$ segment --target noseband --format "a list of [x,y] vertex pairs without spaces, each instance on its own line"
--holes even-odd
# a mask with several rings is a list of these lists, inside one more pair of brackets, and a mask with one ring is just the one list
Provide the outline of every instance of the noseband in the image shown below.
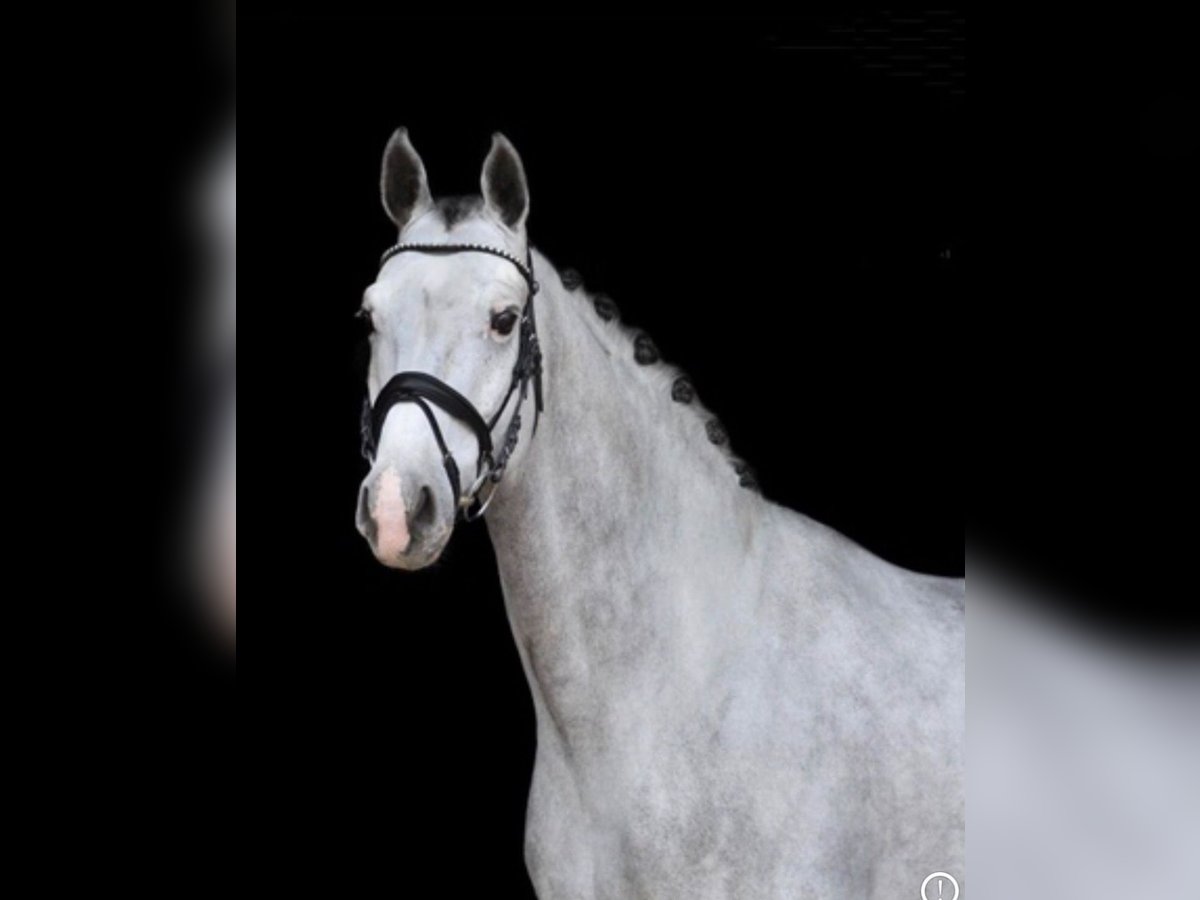
[[[398,243],[383,253],[379,269],[394,256],[403,252],[441,253],[476,252],[491,254],[512,263],[520,272],[528,286],[526,302],[520,319],[519,348],[509,388],[499,408],[487,421],[469,400],[449,385],[433,376],[422,372],[401,372],[387,381],[372,407],[369,396],[365,398],[361,425],[363,457],[373,463],[388,413],[395,404],[409,402],[416,404],[426,417],[439,449],[459,515],[466,521],[478,519],[488,507],[518,440],[521,426],[521,409],[532,381],[535,404],[534,433],[543,407],[541,379],[541,354],[535,324],[533,300],[539,286],[533,275],[531,252],[527,251],[526,262],[501,249],[475,244],[446,244]],[[475,478],[468,490],[462,491],[458,465],[447,446],[430,404],[436,406],[471,429],[476,438],[478,449]],[[518,394],[517,403],[498,452],[493,449],[492,433],[514,393]],[[489,483],[490,487],[485,497],[480,495]]]

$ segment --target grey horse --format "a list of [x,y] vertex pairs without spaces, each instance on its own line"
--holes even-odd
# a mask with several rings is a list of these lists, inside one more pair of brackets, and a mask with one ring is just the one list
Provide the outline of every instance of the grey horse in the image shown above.
[[[526,818],[525,857],[541,900],[755,898],[917,898],[931,872],[948,872],[964,889],[964,581],[913,573],[887,563],[830,528],[761,497],[748,468],[729,452],[726,434],[701,407],[692,384],[660,360],[651,341],[622,327],[608,298],[587,294],[573,273],[561,273],[527,242],[529,191],[522,162],[510,142],[497,133],[483,167],[480,197],[435,200],[405,129],[399,129],[385,147],[382,201],[406,248],[452,245],[481,252],[400,252],[389,255],[364,297],[361,312],[373,329],[367,396],[374,404],[397,373],[419,373],[452,388],[508,450],[502,472],[481,450],[480,426],[451,404],[412,390],[382,411],[358,502],[357,525],[381,563],[401,569],[419,569],[437,560],[464,508],[487,493],[486,525],[495,549],[507,612],[537,714],[537,752]],[[537,417],[527,380],[513,396],[514,368],[528,348],[524,314],[534,297],[545,411]],[[463,479],[447,479],[447,456]]]

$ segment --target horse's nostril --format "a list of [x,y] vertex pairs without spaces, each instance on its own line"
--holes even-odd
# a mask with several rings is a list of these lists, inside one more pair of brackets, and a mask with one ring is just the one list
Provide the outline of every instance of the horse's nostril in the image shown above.
[[426,528],[433,523],[435,511],[431,492],[428,487],[422,487],[417,496],[411,516],[411,521],[414,526],[413,530]]

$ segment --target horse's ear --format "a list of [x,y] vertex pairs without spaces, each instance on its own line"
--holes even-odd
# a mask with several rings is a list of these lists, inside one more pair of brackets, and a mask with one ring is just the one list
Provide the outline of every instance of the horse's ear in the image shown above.
[[507,227],[514,231],[521,231],[529,208],[528,188],[522,163],[516,150],[503,134],[493,133],[491,149],[483,165],[481,180],[482,193],[488,209]]
[[381,178],[381,197],[384,208],[390,219],[401,229],[419,212],[429,207],[432,202],[423,163],[410,142],[405,127],[396,129],[389,140],[383,155]]

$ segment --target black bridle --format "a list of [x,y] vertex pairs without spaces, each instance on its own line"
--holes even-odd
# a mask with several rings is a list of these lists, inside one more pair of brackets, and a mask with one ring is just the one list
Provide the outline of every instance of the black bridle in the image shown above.
[[[509,388],[502,403],[490,419],[486,421],[471,401],[440,379],[423,372],[401,372],[387,381],[372,407],[369,395],[365,398],[362,416],[362,454],[368,462],[373,462],[387,415],[394,404],[405,402],[415,403],[425,415],[438,446],[459,514],[467,522],[480,517],[488,507],[518,440],[521,426],[521,409],[532,381],[535,403],[534,433],[543,407],[541,377],[541,354],[536,329],[533,300],[539,286],[533,275],[531,251],[524,262],[504,250],[480,244],[430,244],[401,242],[388,249],[380,259],[380,269],[392,257],[403,252],[443,253],[472,252],[486,253],[510,261],[520,272],[528,285],[527,298],[520,318],[519,349]],[[458,465],[447,446],[430,404],[437,406],[473,430],[478,447],[475,478],[467,492],[462,491]],[[492,433],[514,393],[519,393],[517,403],[498,453],[494,453]],[[488,482],[492,487],[481,501],[480,493]]]

